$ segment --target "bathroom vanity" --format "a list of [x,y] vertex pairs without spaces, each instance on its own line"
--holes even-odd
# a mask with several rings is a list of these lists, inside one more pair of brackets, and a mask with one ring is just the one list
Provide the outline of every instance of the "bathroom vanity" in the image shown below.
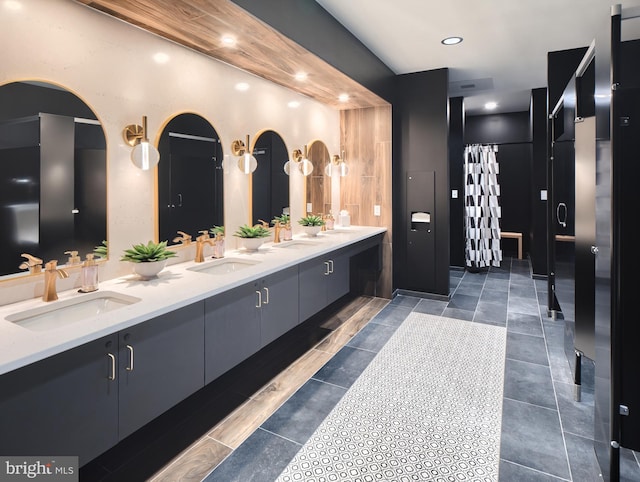
[[[133,275],[101,283],[99,293],[92,298],[74,291],[59,293],[59,301],[48,303],[35,299],[0,307],[0,453],[7,455],[78,455],[82,466],[276,339],[352,290],[356,273],[361,269],[379,271],[384,228],[354,227],[323,233],[313,238],[303,236],[287,242],[266,244],[255,253],[227,252],[224,258],[203,263],[186,262],[169,266],[154,280],[142,281]],[[79,308],[88,303],[106,308],[97,314],[84,315]]]

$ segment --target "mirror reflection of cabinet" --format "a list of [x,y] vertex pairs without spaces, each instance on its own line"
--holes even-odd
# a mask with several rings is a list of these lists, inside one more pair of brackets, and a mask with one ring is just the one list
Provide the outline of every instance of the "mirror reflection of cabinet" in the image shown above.
[[158,192],[159,240],[172,242],[178,231],[186,232],[195,239],[199,231],[224,224],[222,153],[222,149],[218,134],[207,120],[196,114],[187,113],[178,115],[169,121],[161,134],[158,147],[160,154],[160,161],[158,165]]
[[0,232],[0,276],[18,272],[22,260],[21,253],[29,253],[46,261],[56,259],[63,265],[66,260],[65,251],[77,250],[81,256],[91,251],[106,238],[106,142],[103,129],[92,110],[77,96],[56,85],[40,82],[16,82],[0,86],[0,224],[2,228]]
[[303,212],[320,213],[328,214],[331,209],[331,179],[325,174],[325,168],[330,162],[330,156],[327,146],[321,141],[314,141],[308,147],[308,158],[313,164],[313,171],[306,179],[306,204]]
[[256,138],[252,152],[257,161],[257,167],[252,176],[252,214],[251,219],[253,224],[258,223],[260,219],[269,222],[276,216],[289,212],[289,177],[284,170],[284,166],[288,159],[288,152],[282,137],[274,131],[268,130],[263,132]]

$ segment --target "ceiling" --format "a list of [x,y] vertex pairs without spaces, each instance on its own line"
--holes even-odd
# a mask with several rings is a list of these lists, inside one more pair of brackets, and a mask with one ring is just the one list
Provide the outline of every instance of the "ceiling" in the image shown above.
[[[589,46],[609,16],[611,5],[621,3],[624,9],[640,6],[640,0],[610,1],[606,0],[396,0],[315,0],[350,31],[396,74],[402,74],[446,67],[450,69],[450,96],[464,95],[466,113],[482,113],[485,101],[496,101],[499,107],[493,112],[508,112],[528,110],[530,89],[546,86],[546,52]],[[441,40],[450,36],[463,36],[463,43],[451,46],[442,45]]]
[[[499,107],[492,112],[512,112],[528,110],[531,88],[546,87],[546,52],[589,46],[598,31],[606,26],[613,0],[377,0],[315,0],[350,31],[397,75],[447,67],[450,79],[449,96],[465,96],[465,111],[470,115],[486,113],[483,108],[486,101],[496,101]],[[351,109],[387,104],[384,100],[271,27],[249,14],[230,0],[74,0],[80,3],[137,26],[170,40],[264,78],[338,109]],[[640,38],[640,18],[623,22],[623,38]],[[463,37],[464,42],[448,47],[440,43],[443,38],[453,35]],[[221,37],[232,32],[238,43],[231,48],[222,44]],[[640,8],[640,0],[624,0],[622,12]],[[303,71],[309,75],[304,81],[295,80],[295,73]],[[338,101],[338,94],[349,92],[349,101]]]

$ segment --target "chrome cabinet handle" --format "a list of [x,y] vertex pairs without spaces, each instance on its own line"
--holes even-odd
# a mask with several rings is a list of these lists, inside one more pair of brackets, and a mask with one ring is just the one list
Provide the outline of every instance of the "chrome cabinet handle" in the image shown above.
[[[564,202],[560,202],[557,206],[556,213],[557,221],[562,227],[566,227],[567,221],[567,216],[568,212],[566,204]],[[561,214],[561,208],[563,208],[564,215],[562,221],[561,219],[560,212]]]
[[333,273],[334,271],[334,264],[333,260],[329,260],[330,266],[330,268],[329,273]]
[[130,345],[126,345],[126,347],[129,351],[129,364],[126,368],[127,371],[133,371],[134,369],[134,350],[132,346]]
[[269,289],[266,287],[264,287],[265,294],[265,298],[264,305],[269,304]]
[[258,296],[257,303],[255,306],[256,308],[260,308],[262,304],[262,292],[258,290],[255,291]]
[[326,267],[326,271],[325,271],[324,275],[328,275],[330,274],[329,267],[330,266],[328,261],[325,261],[324,263]]
[[114,355],[110,353],[106,355],[110,358],[111,364],[111,373],[108,377],[109,380],[115,380],[116,378],[116,359]]
[[591,246],[591,252],[593,255],[597,255],[599,251],[598,247],[596,246]]
[[178,207],[182,207],[183,203],[182,195],[180,192],[178,195]]

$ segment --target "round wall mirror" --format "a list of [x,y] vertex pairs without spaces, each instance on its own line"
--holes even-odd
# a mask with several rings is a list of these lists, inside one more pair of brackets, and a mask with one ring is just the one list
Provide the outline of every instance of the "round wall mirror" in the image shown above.
[[268,130],[263,132],[256,138],[253,149],[253,155],[257,161],[257,167],[252,176],[252,221],[254,225],[262,220],[270,223],[274,217],[289,213],[289,176],[285,173],[284,166],[288,159],[288,152],[282,137],[274,131]]
[[327,214],[331,209],[331,183],[330,179],[325,173],[325,167],[330,161],[330,156],[327,146],[321,141],[313,141],[308,147],[308,158],[313,164],[314,168],[311,174],[306,177],[306,201],[305,212],[317,214]]
[[92,109],[74,94],[60,86],[40,81],[24,81],[0,85],[0,227],[0,276],[20,272],[20,265],[27,260],[21,254],[26,253],[47,262],[55,258],[62,265],[67,263],[68,251],[77,251],[80,258],[91,252],[106,239],[106,141],[103,129]]
[[158,146],[160,161],[158,165],[158,192],[159,240],[172,244],[179,231],[189,234],[194,240],[200,231],[224,225],[222,149],[219,137],[213,126],[201,116],[191,113],[183,113],[172,118],[166,125],[161,134]]

